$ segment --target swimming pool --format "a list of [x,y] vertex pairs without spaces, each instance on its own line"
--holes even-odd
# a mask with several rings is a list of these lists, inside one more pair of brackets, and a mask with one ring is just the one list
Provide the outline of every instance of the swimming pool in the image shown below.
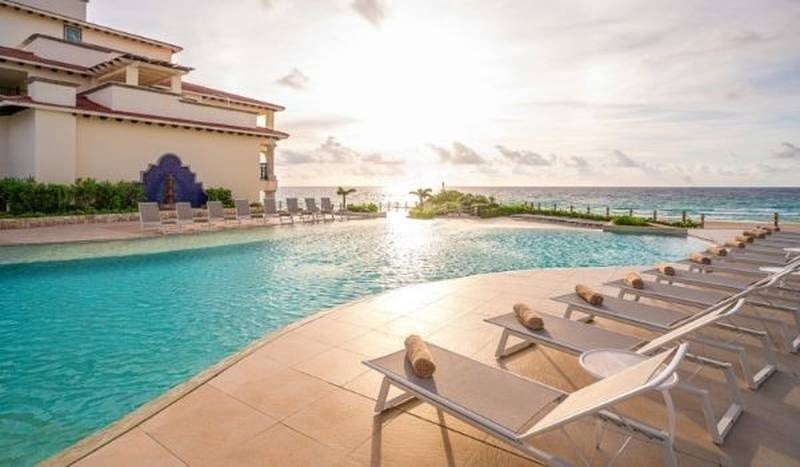
[[[32,465],[115,420],[269,332],[315,312],[353,299],[410,284],[491,272],[533,268],[644,264],[680,257],[701,247],[698,240],[470,225],[441,221],[425,222],[396,219],[227,232],[216,234],[81,246],[0,249],[0,256],[18,263],[0,266],[0,458],[0,465]],[[23,263],[43,258],[71,260]]]

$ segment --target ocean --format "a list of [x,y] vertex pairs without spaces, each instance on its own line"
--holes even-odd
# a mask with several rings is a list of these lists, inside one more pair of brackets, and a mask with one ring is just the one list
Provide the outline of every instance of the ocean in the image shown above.
[[[679,218],[685,210],[690,218],[697,219],[703,213],[708,221],[742,220],[770,222],[775,212],[779,213],[780,219],[789,222],[800,222],[800,188],[777,187],[773,188],[736,188],[710,187],[706,188],[644,187],[448,187],[447,188],[494,197],[500,202],[530,202],[551,208],[554,204],[560,209],[572,208],[585,212],[587,208],[596,213],[604,213],[607,206],[613,213],[622,213],[631,210],[640,215],[649,216],[657,209],[659,218]],[[417,198],[407,193],[412,189],[404,189],[384,187],[355,187],[358,192],[348,197],[348,203],[374,202],[384,209],[389,205],[393,207],[413,206]],[[276,195],[278,200],[283,200],[287,197],[330,197],[337,202],[342,201],[335,195],[336,187],[280,187]],[[437,191],[442,187],[430,187]]]

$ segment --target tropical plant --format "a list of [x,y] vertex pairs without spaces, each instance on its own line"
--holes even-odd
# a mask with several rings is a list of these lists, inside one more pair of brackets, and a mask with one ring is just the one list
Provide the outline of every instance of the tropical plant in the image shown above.
[[375,203],[363,203],[361,204],[355,204],[348,206],[347,210],[350,212],[363,213],[377,213],[379,208]]
[[411,195],[417,196],[419,200],[418,206],[422,206],[424,204],[425,200],[432,197],[432,189],[428,188],[418,188],[417,190],[409,192],[410,196]]
[[227,208],[231,208],[234,207],[234,202],[231,190],[223,187],[210,187],[205,190],[205,192],[208,201],[218,201],[222,202],[223,206]]
[[98,181],[91,179],[79,179],[72,185],[36,182],[33,178],[24,179],[6,178],[0,180],[0,213],[7,212],[13,216],[31,216],[61,214],[86,214],[136,211],[138,202],[144,200],[144,191],[141,183],[122,181],[118,182]]
[[343,209],[347,209],[347,205],[346,200],[348,195],[358,192],[355,188],[351,188],[347,189],[343,187],[339,186],[341,187],[338,187],[336,193],[337,195],[342,197],[342,207]]

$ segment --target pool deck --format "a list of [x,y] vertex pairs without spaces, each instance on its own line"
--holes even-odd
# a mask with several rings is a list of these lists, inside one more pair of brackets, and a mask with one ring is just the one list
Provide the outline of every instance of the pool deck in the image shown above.
[[[509,311],[514,303],[526,301],[542,312],[559,314],[564,307],[547,299],[571,291],[578,281],[596,286],[640,268],[603,268],[547,269],[492,274],[411,286],[324,311],[266,337],[106,429],[45,462],[49,465],[106,466],[148,465],[303,466],[436,466],[535,465],[505,444],[425,404],[413,400],[377,418],[372,413],[381,378],[360,362],[401,349],[405,335],[419,333],[428,341],[476,359],[569,391],[591,384],[592,378],[581,369],[575,357],[549,348],[533,347],[498,362],[493,355],[501,331],[482,319]],[[714,445],[704,429],[703,415],[695,398],[679,391],[673,391],[679,411],[677,450],[681,466],[730,465],[785,466],[800,464],[800,356],[779,353],[779,371],[758,391],[742,390],[747,409],[722,447]],[[606,462],[623,439],[616,433],[606,436],[600,450],[590,447],[594,424],[579,420],[566,428],[596,465]],[[655,395],[645,395],[622,405],[620,411],[664,427],[663,401]],[[634,439],[617,465],[661,465],[661,449],[650,443]],[[534,444],[579,463],[573,449],[558,432],[536,439]],[[718,410],[724,401],[720,375],[707,369],[691,377],[696,384],[710,387]],[[595,325],[643,336],[649,333],[598,318]],[[683,364],[687,373],[697,369],[693,364]]]

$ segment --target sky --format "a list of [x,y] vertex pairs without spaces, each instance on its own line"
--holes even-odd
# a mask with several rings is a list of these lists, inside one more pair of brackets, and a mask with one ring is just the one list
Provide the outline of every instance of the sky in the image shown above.
[[276,150],[276,173],[282,185],[437,186],[443,182],[456,186],[800,186],[800,0],[668,1],[395,0],[91,0],[89,20],[184,46],[176,61],[196,69],[185,80],[277,103],[288,109],[276,115],[276,128],[291,134]]

